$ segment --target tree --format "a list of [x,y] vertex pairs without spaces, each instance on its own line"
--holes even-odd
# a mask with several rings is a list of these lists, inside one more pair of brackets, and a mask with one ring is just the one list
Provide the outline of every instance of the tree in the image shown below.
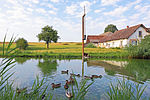
[[110,24],[105,28],[104,32],[110,32],[115,33],[113,32],[118,31],[117,27],[115,25],[111,24]]
[[21,49],[25,50],[28,46],[28,44],[27,40],[26,40],[23,38],[19,38],[16,42],[16,47],[18,47],[21,51]]
[[59,38],[58,34],[56,30],[54,30],[52,26],[47,26],[49,25],[45,26],[44,29],[43,27],[41,33],[37,35],[37,36],[40,42],[42,40],[46,42],[47,46],[48,49],[49,47],[49,43],[54,42],[56,43]]

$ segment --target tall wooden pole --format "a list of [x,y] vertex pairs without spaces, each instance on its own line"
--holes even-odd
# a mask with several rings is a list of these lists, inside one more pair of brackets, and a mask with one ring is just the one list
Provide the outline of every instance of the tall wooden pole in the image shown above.
[[84,8],[84,13],[82,17],[82,59],[84,59],[84,18],[86,14],[85,13],[85,5]]
[[85,11],[85,5],[84,7],[84,13],[82,17],[82,77],[84,77],[84,23]]

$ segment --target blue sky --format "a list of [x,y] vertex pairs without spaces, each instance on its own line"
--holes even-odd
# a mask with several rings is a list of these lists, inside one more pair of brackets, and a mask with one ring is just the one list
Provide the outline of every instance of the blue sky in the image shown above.
[[116,25],[118,29],[121,29],[126,28],[127,25],[132,26],[138,24],[143,24],[147,27],[149,28],[150,26],[150,0],[0,0],[0,36],[0,41],[3,41],[4,36],[7,31],[7,41],[9,40],[12,35],[17,36],[17,38],[21,37],[25,38],[28,42],[38,42],[38,37],[37,39],[36,35],[41,32],[41,28],[47,25],[53,26],[54,29],[58,31],[58,35],[59,35],[61,39],[60,38],[59,42],[81,42],[81,17],[83,13],[83,7],[85,4],[86,8],[86,35],[97,35],[103,33],[103,32],[105,28],[108,24],[112,24]]

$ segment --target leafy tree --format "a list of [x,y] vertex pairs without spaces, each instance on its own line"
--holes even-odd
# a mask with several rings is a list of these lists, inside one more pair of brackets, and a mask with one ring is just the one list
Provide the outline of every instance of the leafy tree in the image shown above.
[[27,40],[26,40],[23,38],[19,38],[16,42],[16,46],[20,49],[21,49],[25,50],[28,46],[28,44]]
[[45,26],[46,27],[42,28],[42,32],[39,34],[37,36],[40,42],[42,40],[46,42],[47,46],[48,49],[49,47],[49,43],[53,42],[52,41],[56,43],[59,38],[58,34],[56,30],[54,30],[52,26],[47,26],[49,25]]
[[115,33],[113,32],[118,31],[117,27],[115,25],[111,24],[110,24],[105,28],[104,32],[110,32]]

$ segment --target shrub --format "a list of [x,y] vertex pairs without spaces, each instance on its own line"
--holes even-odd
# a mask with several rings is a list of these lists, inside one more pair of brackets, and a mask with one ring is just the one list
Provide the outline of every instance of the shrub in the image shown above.
[[16,42],[16,46],[17,48],[25,50],[28,46],[28,44],[27,40],[26,40],[23,38],[19,38]]
[[149,58],[150,56],[150,35],[146,36],[145,35],[145,39],[142,39],[140,43],[137,45],[130,45],[128,48],[127,46],[127,50],[128,52],[130,57],[141,58]]
[[98,48],[92,43],[88,43],[90,44],[87,44],[86,48]]

